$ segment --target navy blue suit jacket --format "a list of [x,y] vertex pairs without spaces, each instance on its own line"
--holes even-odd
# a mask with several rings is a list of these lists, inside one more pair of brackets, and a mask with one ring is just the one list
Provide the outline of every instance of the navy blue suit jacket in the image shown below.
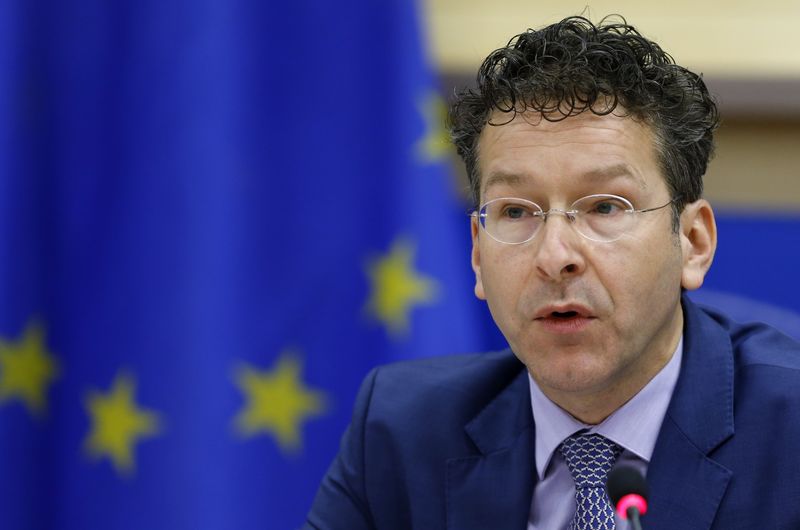
[[[534,429],[526,371],[510,351],[409,362],[378,368],[367,377],[358,396],[352,422],[344,436],[340,452],[322,482],[305,528],[354,530],[371,528],[382,529],[525,530],[535,482]],[[647,474],[650,496],[649,513],[643,518],[643,528],[669,530],[800,529],[800,345],[766,325],[739,325],[718,314],[698,308],[684,298],[684,355],[677,385],[661,428]]]

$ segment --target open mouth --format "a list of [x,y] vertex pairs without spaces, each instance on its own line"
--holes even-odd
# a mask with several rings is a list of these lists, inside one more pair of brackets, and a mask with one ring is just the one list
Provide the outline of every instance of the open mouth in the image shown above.
[[588,327],[595,319],[588,311],[578,310],[568,310],[564,311],[552,311],[545,313],[540,313],[540,316],[536,319],[547,331],[559,334],[569,334],[582,331]]
[[575,311],[567,311],[565,312],[553,312],[551,313],[551,317],[559,319],[567,319],[579,316],[577,312]]
[[584,330],[595,322],[596,318],[592,310],[587,306],[575,303],[561,303],[563,304],[545,306],[540,308],[534,316],[534,319],[542,329],[553,333],[562,334],[570,334]]

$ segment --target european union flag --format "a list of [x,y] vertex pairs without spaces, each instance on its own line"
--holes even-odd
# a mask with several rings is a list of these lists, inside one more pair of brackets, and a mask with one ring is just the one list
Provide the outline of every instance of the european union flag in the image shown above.
[[0,527],[18,529],[284,529],[300,527],[320,479],[334,455],[360,380],[373,365],[402,358],[479,349],[483,311],[471,294],[467,219],[447,170],[448,150],[440,122],[444,110],[425,62],[413,3],[402,0],[343,2],[304,1],[134,2],[11,0],[0,5],[0,487]]

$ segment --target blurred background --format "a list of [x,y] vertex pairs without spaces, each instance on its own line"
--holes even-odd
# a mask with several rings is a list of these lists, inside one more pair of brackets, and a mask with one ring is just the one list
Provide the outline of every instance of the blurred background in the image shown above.
[[488,6],[475,0],[296,2],[229,1],[105,3],[94,0],[0,2],[0,527],[15,529],[298,529],[345,428],[359,383],[371,367],[394,360],[504,347],[485,307],[472,297],[465,182],[441,127],[445,105],[454,88],[471,84],[481,59],[515,34],[581,12],[594,20],[618,12],[673,54],[677,62],[703,73],[724,114],[717,152],[706,179],[707,196],[719,212],[720,247],[707,283],[694,297],[744,320],[765,320],[800,338],[800,46],[791,36],[800,11],[796,1],[746,1],[704,4],[679,0],[667,7],[643,2],[497,1]]

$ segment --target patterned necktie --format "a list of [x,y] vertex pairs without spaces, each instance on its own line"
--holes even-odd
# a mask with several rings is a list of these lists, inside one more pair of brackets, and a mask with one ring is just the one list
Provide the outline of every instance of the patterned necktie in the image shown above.
[[577,433],[564,440],[559,448],[575,481],[576,513],[569,527],[570,530],[615,530],[614,512],[605,489],[608,474],[622,450],[620,446],[598,434]]

